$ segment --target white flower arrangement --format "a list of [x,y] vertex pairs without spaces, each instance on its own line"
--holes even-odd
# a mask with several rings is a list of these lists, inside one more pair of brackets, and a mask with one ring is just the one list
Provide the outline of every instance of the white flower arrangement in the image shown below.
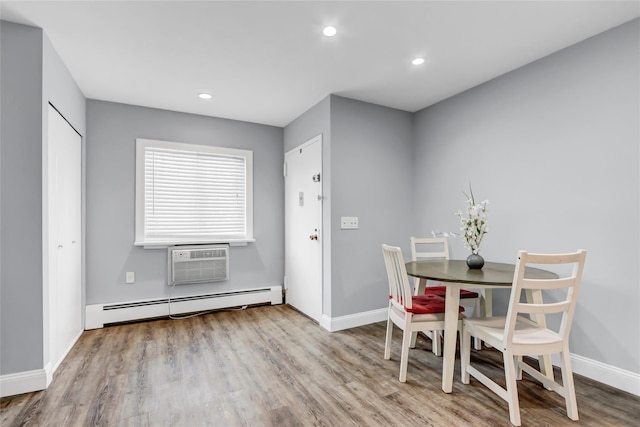
[[485,200],[477,204],[476,203],[472,192],[470,188],[470,197],[465,194],[468,199],[467,213],[468,217],[464,217],[462,211],[458,210],[456,214],[460,219],[460,229],[465,241],[464,246],[472,251],[473,254],[477,254],[484,235],[489,231],[488,226],[488,215],[487,206],[489,201]]

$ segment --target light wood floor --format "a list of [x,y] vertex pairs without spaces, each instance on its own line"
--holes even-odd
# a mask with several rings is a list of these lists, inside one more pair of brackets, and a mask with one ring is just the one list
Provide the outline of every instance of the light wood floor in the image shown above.
[[[48,390],[1,399],[1,426],[409,426],[510,426],[507,405],[476,381],[465,387],[459,380],[459,367],[456,371],[453,394],[441,392],[441,360],[430,352],[431,342],[419,337],[417,348],[410,353],[407,384],[398,383],[400,331],[396,330],[392,360],[383,360],[384,322],[345,331],[330,333],[286,305],[255,307],[242,311],[215,313],[183,320],[160,320],[115,326],[85,332],[59,368]],[[640,398],[575,375],[580,422],[572,422],[566,417],[563,399],[532,381],[526,375],[519,387],[523,426],[636,426],[640,415]],[[482,359],[489,372],[501,372],[500,353],[487,349],[472,353],[473,358]]]

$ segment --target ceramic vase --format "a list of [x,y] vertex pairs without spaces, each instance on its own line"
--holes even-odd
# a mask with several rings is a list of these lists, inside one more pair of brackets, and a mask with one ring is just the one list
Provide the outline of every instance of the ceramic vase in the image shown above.
[[481,269],[484,265],[484,261],[483,257],[478,254],[474,253],[472,253],[467,257],[466,262],[467,264],[470,269]]

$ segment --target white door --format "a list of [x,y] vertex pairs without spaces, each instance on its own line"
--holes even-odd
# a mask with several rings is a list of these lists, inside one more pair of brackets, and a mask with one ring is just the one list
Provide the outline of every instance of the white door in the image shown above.
[[55,368],[62,360],[82,331],[81,234],[81,137],[53,107],[49,106],[48,148],[49,184],[48,196],[49,262],[49,352],[50,361]]
[[285,154],[285,270],[286,302],[313,319],[320,322],[322,314],[322,166],[322,137],[320,135]]

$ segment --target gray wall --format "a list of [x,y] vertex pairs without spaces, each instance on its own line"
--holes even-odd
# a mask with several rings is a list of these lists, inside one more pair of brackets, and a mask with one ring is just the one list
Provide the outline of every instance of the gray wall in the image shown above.
[[2,374],[38,369],[43,367],[43,354],[42,235],[42,47],[43,37],[42,30],[1,21],[1,180],[1,293],[0,366]]
[[[514,262],[518,249],[545,252],[571,251],[581,248],[589,250],[571,337],[572,353],[634,372],[640,372],[640,337],[637,330],[640,323],[639,224],[640,213],[639,108],[639,45],[640,21],[636,20],[542,59],[417,113],[415,121],[416,144],[414,160],[414,179],[416,183],[415,232],[428,236],[432,229],[458,231],[458,221],[453,212],[466,206],[464,194],[471,182],[477,199],[490,199],[489,231],[480,253],[491,261]],[[496,312],[505,311],[507,297],[506,292],[495,292]],[[453,257],[464,258],[467,254],[460,239],[453,239]]]
[[[331,191],[332,195],[331,222],[331,267],[331,316],[336,317],[383,308],[388,304],[388,287],[381,249],[382,243],[400,246],[407,252],[411,230],[413,187],[410,164],[412,156],[412,114],[402,111],[337,96],[331,96]],[[359,218],[359,230],[340,230],[340,220],[341,216],[355,216]]]
[[[172,295],[186,295],[278,285],[283,284],[284,224],[284,187],[282,173],[283,145],[283,129],[256,124],[99,101],[89,100],[87,104],[87,150],[86,159],[87,181],[87,271],[86,304],[105,303],[167,297],[171,288],[167,286],[167,249],[146,249],[134,246],[135,152],[135,138],[144,138],[254,150],[254,235],[256,242],[240,247],[232,247],[230,254],[230,280],[225,282],[176,286]],[[126,271],[136,272],[136,283],[125,284]]]
[[48,362],[48,324],[42,320],[48,316],[48,291],[43,280],[43,196],[43,157],[47,153],[48,103],[51,102],[80,133],[85,134],[85,99],[41,29],[0,21],[1,33],[1,168],[0,217],[2,229],[1,233],[0,346],[0,374],[5,374],[40,369]]
[[[323,134],[323,144],[330,147],[330,120],[331,96],[327,96],[293,121],[284,128],[284,151],[285,153],[311,139],[319,134]],[[325,152],[331,151],[325,148]]]

